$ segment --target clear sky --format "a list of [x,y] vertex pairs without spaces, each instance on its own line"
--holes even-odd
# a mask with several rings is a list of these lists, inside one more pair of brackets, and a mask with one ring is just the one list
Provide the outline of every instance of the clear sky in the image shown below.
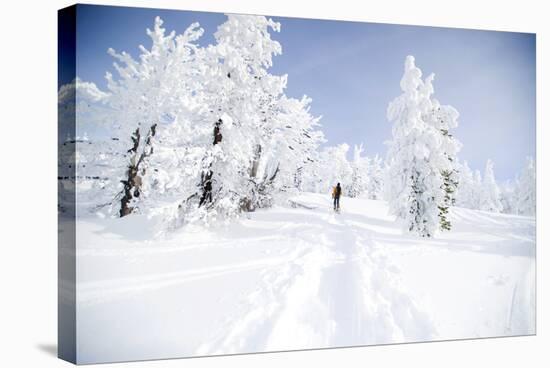
[[[271,74],[288,74],[287,96],[299,97],[305,94],[313,98],[312,113],[323,116],[321,121],[328,145],[346,142],[352,146],[363,142],[369,155],[386,153],[385,141],[391,139],[391,125],[386,118],[386,109],[389,102],[400,94],[399,82],[403,72],[404,59],[409,54],[415,56],[417,65],[425,75],[435,73],[435,96],[441,103],[454,106],[460,113],[459,127],[453,133],[464,145],[459,157],[467,160],[474,169],[483,169],[485,161],[490,157],[495,163],[495,173],[498,180],[512,179],[523,167],[526,155],[535,156],[535,35],[531,34],[352,22],[272,17],[281,24],[281,32],[271,36],[282,44],[283,54],[275,58]],[[150,9],[80,5],[77,14],[77,74],[81,79],[94,82],[102,89],[107,88],[104,77],[106,70],[113,72],[112,57],[106,53],[109,47],[138,56],[138,44],[151,45],[144,29],[152,28],[155,16],[161,16],[168,31],[182,32],[193,22],[198,21],[206,31],[200,42],[204,45],[214,42],[213,33],[225,19],[224,14]],[[60,83],[69,82],[72,76],[59,74]]]

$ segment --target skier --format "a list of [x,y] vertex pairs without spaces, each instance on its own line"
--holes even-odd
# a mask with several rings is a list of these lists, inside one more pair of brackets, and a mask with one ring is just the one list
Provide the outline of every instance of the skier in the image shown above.
[[332,192],[332,196],[334,200],[334,209],[335,211],[339,211],[340,207],[339,200],[340,200],[341,192],[341,188],[340,183],[337,183],[337,186],[334,187]]

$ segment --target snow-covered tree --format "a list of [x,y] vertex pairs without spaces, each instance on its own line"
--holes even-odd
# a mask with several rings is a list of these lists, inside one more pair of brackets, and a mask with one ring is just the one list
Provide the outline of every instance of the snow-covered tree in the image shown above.
[[341,183],[342,189],[342,195],[348,196],[350,191],[350,186],[352,179],[353,169],[347,157],[350,147],[347,143],[343,143],[338,145],[324,148],[320,154],[321,171],[320,174],[322,182],[319,189],[319,192],[328,194],[337,183]]
[[517,184],[518,186],[517,179],[513,181],[507,181],[503,183],[499,186],[501,194],[501,198],[502,210],[503,213],[512,214],[517,214],[518,212],[517,206],[518,202],[517,197]]
[[404,221],[408,230],[416,233],[421,236],[433,236],[439,227],[447,228],[441,224],[442,210],[448,202],[444,173],[447,170],[452,170],[452,163],[449,158],[455,154],[459,146],[445,136],[441,131],[455,126],[458,115],[451,107],[442,108],[436,100],[432,98],[433,88],[431,84],[434,75],[429,75],[424,82],[421,78],[422,72],[415,66],[414,57],[408,56],[405,61],[405,68],[401,83],[402,94],[388,105],[388,120],[393,123],[392,136],[388,153],[388,168],[386,182],[386,193],[391,213]]
[[[242,202],[246,211],[270,206],[277,196],[280,200],[295,193],[302,184],[305,167],[316,160],[316,150],[322,139],[322,133],[316,129],[319,119],[311,115],[309,111],[311,99],[304,97],[299,100],[282,95],[273,103],[273,108],[261,109],[262,116],[256,136],[256,143],[250,163],[248,186],[248,192]],[[264,113],[266,109],[268,113]]]
[[334,146],[324,147],[318,154],[314,154],[315,159],[305,164],[302,174],[302,190],[320,193],[328,193],[340,181],[343,192],[346,196],[355,197],[363,196],[370,199],[382,199],[383,195],[384,179],[384,170],[382,158],[377,154],[372,158],[362,154],[364,153],[363,144],[354,146],[353,155],[351,160],[347,159],[350,148],[346,143]]
[[494,166],[493,161],[489,159],[486,163],[485,171],[483,179],[483,184],[481,189],[479,209],[486,211],[496,212],[500,213],[503,209],[501,201],[501,193],[499,187],[496,182],[494,175]]
[[362,143],[359,146],[355,145],[354,148],[353,161],[352,159],[351,166],[352,170],[351,181],[349,184],[349,189],[348,193],[350,197],[354,198],[359,196],[368,191],[370,179],[369,175],[370,161],[368,157],[361,155],[364,151]]
[[440,226],[442,230],[451,230],[451,223],[448,216],[449,209],[455,202],[456,192],[458,185],[458,169],[457,154],[461,147],[461,143],[451,134],[450,130],[457,127],[459,114],[457,110],[448,105],[441,105],[438,100],[433,97],[434,89],[432,84],[435,76],[432,72],[425,80],[420,89],[421,93],[426,98],[423,99],[424,111],[422,115],[423,120],[441,133],[439,151],[440,149],[442,161],[438,163],[443,181],[442,188],[444,192],[443,198],[438,205],[439,210]]
[[[280,43],[271,39],[269,30],[279,31],[279,24],[260,16],[229,15],[227,21],[219,26],[215,34],[216,44],[205,49],[206,66],[210,77],[205,83],[205,101],[209,108],[211,146],[207,149],[201,162],[202,170],[199,186],[198,205],[214,212],[225,213],[235,213],[241,210],[254,208],[252,196],[258,184],[255,176],[262,153],[261,131],[270,123],[271,113],[286,83],[286,78],[269,76],[267,70],[272,64],[272,57],[281,53]],[[277,168],[269,175],[268,180],[277,175]]]
[[281,193],[292,194],[294,189],[302,183],[304,171],[310,163],[314,163],[318,158],[317,146],[324,141],[322,132],[318,130],[320,118],[313,116],[310,112],[311,99],[305,96],[301,99],[290,98],[283,96],[278,103],[280,111],[274,122],[273,133],[268,132],[262,136],[270,138],[265,143],[267,155],[264,160],[267,166],[271,162],[272,167],[276,161],[281,173],[273,184],[273,191]]
[[269,73],[273,57],[281,53],[281,45],[270,38],[270,31],[279,31],[279,24],[260,16],[229,15],[227,21],[219,26],[215,35],[216,43],[197,52],[202,61],[201,74],[201,87],[198,95],[207,110],[201,117],[200,129],[196,129],[193,136],[196,148],[195,159],[200,173],[192,187],[194,191],[180,203],[174,217],[180,222],[187,218],[202,218],[231,216],[241,212],[269,206],[282,194],[287,194],[294,188],[304,164],[314,159],[315,151],[322,138],[322,133],[317,129],[318,121],[309,111],[310,99],[306,97],[299,100],[285,97],[287,76],[275,76]]
[[474,201],[471,208],[476,209],[480,209],[481,205],[481,198],[483,190],[483,181],[482,176],[480,170],[475,170],[474,175],[474,188],[476,195],[472,198],[474,198]]
[[517,202],[516,206],[518,214],[534,216],[536,212],[536,167],[535,162],[532,157],[527,157],[526,164],[518,180],[515,193]]
[[458,172],[459,178],[458,180],[459,184],[457,190],[456,201],[456,205],[460,207],[468,208],[473,209],[478,209],[479,205],[479,191],[481,187],[481,183],[476,182],[473,172],[469,166],[467,161],[465,161],[459,165]]
[[220,212],[247,211],[271,205],[274,195],[294,187],[295,176],[305,161],[312,160],[311,153],[320,142],[321,133],[316,131],[317,121],[309,112],[310,99],[306,98],[299,100],[289,98],[284,95],[287,78],[271,75],[268,70],[272,65],[273,57],[281,53],[281,45],[270,37],[270,30],[279,32],[280,24],[260,16],[229,15],[227,21],[219,27],[215,35],[217,44],[206,50],[213,62],[212,66],[214,81],[207,84],[215,133],[214,147],[205,157],[201,182],[202,192],[199,205],[205,205],[209,208],[224,207]]
[[[151,157],[158,143],[162,141],[164,147],[181,147],[180,140],[189,135],[197,121],[195,115],[199,108],[197,88],[200,81],[198,74],[197,47],[195,43],[203,32],[195,22],[183,34],[176,36],[175,32],[166,35],[162,20],[157,16],[153,29],[146,32],[153,42],[150,49],[140,46],[141,53],[138,61],[126,52],[118,53],[112,49],[108,51],[117,61],[114,66],[118,73],[118,79],[108,72],[106,77],[110,94],[109,103],[114,110],[111,128],[118,131],[122,141],[129,143],[126,153],[126,167],[119,180],[123,185],[120,195],[120,203],[119,216],[124,216],[133,212],[139,200],[155,193],[146,189],[159,185],[157,178],[168,173],[166,169],[173,169],[173,162],[167,163],[162,167],[151,167]],[[151,175],[156,172],[157,180]],[[172,158],[176,160],[178,155],[174,154]]]
[[384,173],[383,160],[377,153],[373,158],[369,160],[370,163],[368,169],[368,181],[367,188],[368,198],[376,200],[383,198],[384,188]]
[[326,178],[327,168],[327,162],[325,162],[327,157],[325,154],[325,149],[320,149],[317,154],[317,159],[313,162],[309,162],[304,165],[304,171],[302,175],[302,188],[307,191],[318,193],[326,193],[329,186],[327,183],[328,179]]

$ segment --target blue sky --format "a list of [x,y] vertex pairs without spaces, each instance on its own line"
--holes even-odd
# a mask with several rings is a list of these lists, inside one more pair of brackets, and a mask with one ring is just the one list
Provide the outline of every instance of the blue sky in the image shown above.
[[[288,74],[287,95],[300,98],[304,93],[313,99],[312,113],[323,116],[321,123],[329,145],[346,142],[351,145],[363,142],[369,155],[377,153],[385,155],[386,147],[383,143],[391,138],[391,125],[386,118],[386,109],[389,102],[400,94],[399,82],[402,75],[405,55],[414,55],[418,66],[424,74],[435,73],[435,96],[443,104],[450,104],[460,112],[459,126],[453,133],[465,145],[459,155],[461,159],[467,159],[473,169],[483,169],[487,157],[494,160],[497,180],[512,179],[522,168],[527,155],[535,156],[535,35],[531,34],[367,23],[272,17],[281,24],[281,32],[271,36],[282,44],[283,54],[274,58],[273,74]],[[138,56],[138,44],[151,45],[144,29],[153,27],[154,16],[160,15],[168,31],[183,32],[190,23],[198,21],[205,30],[201,44],[212,43],[215,30],[225,19],[224,14],[121,7],[81,6],[77,12],[77,74],[81,79],[94,82],[104,90],[106,86],[104,75],[107,70],[112,71],[113,58],[106,53],[109,47]],[[59,77],[61,83],[69,82],[72,76],[61,73]]]

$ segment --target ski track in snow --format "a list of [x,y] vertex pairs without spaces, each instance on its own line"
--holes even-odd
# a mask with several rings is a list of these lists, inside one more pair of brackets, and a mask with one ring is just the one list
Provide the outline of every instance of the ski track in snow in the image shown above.
[[531,311],[535,311],[536,303],[535,289],[531,286],[535,285],[535,265],[531,264],[528,270],[523,276],[522,278],[515,283],[510,301],[509,308],[508,319],[506,327],[506,333],[509,335],[535,334],[535,321]]
[[240,316],[232,316],[211,341],[200,346],[196,351],[196,355],[223,354],[252,351],[278,351],[285,350],[429,340],[436,338],[437,332],[432,320],[401,287],[398,268],[389,261],[385,252],[370,239],[368,230],[355,228],[356,222],[350,220],[342,213],[321,216],[327,224],[322,233],[310,233],[307,241],[310,245],[305,249],[298,251],[283,268],[266,272],[263,278],[263,285],[247,297]]
[[[426,240],[403,234],[382,201],[345,201],[343,211],[339,215],[330,210],[330,199],[321,195],[307,194],[299,197],[290,208],[280,207],[255,213],[228,226],[209,229],[187,228],[173,234],[172,238],[152,241],[145,228],[129,239],[110,222],[86,222],[80,227],[87,237],[76,253],[79,268],[77,298],[82,324],[79,330],[83,361],[94,362],[109,350],[109,360],[124,360],[136,352],[134,346],[153,346],[142,350],[144,360],[163,355],[157,346],[166,346],[164,354],[193,356],[424,341],[453,338],[530,334],[535,332],[535,298],[534,219],[459,209],[452,214],[456,229],[435,239]],[[104,337],[130,330],[131,337],[123,341],[124,348],[113,349],[118,343]],[[143,220],[130,217],[118,221],[127,229]],[[169,299],[169,308],[149,314]],[[114,307],[126,315],[104,315]],[[158,338],[168,329],[171,333],[164,341]],[[148,313],[151,320],[140,322],[143,313]],[[183,316],[189,310],[196,314]]]
[[228,266],[208,267],[197,270],[165,273],[151,276],[144,276],[105,281],[89,282],[79,287],[79,294],[78,299],[81,306],[88,306],[125,298],[132,294],[136,294],[171,286],[178,285],[207,278],[218,277],[240,272],[261,269],[282,262],[281,258],[270,258],[262,260],[245,262]]

